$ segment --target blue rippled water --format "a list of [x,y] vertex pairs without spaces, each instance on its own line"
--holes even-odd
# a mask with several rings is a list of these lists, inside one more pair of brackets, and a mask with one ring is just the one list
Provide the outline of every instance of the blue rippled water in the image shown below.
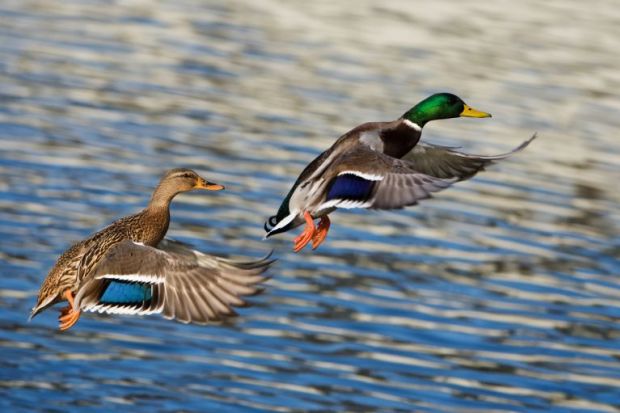
[[[487,2],[478,5],[449,1],[414,6],[411,2],[217,2],[79,1],[47,2],[9,0],[0,2],[0,411],[14,412],[312,412],[620,412],[620,220],[619,68],[620,10],[613,1]],[[56,312],[49,311],[27,323],[39,285],[56,258],[68,245],[119,217],[142,209],[164,169],[181,166],[195,168],[209,179],[226,185],[226,192],[182,194],[174,204],[170,235],[211,254],[260,256],[273,247],[279,260],[265,291],[235,320],[211,327],[182,325],[154,317],[139,318],[85,315],[71,331],[57,332]],[[538,131],[539,137],[525,152],[413,208],[391,212],[336,212],[328,240],[315,252],[292,253],[291,233],[262,242],[262,221],[273,212],[303,166],[347,130],[364,121],[393,119],[431,92],[454,91],[474,107],[494,113],[491,120],[456,119],[429,124],[424,136],[435,143],[464,146],[468,152],[495,153],[507,150]]]

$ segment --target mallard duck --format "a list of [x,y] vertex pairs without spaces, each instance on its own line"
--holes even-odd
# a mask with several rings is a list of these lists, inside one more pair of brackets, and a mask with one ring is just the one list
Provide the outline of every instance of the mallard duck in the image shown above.
[[272,262],[268,257],[259,260],[240,262],[203,254],[192,249],[189,245],[164,238],[170,222],[169,204],[177,194],[197,189],[216,191],[223,190],[223,186],[207,181],[191,169],[172,169],[165,174],[157,186],[147,207],[139,213],[120,219],[86,239],[74,245],[61,255],[41,286],[36,305],[32,310],[30,318],[58,302],[66,300],[70,304],[60,311],[60,330],[66,330],[76,323],[82,311],[139,315],[161,313],[164,317],[186,323],[192,322],[202,324],[236,314],[232,307],[246,304],[242,297],[257,293],[262,290],[256,285],[267,279],[262,274]]
[[[448,93],[437,93],[423,100],[394,121],[364,123],[343,135],[327,150],[314,159],[302,172],[283,201],[276,215],[270,217],[265,223],[266,238],[276,234],[288,231],[305,223],[305,229],[294,241],[294,251],[298,252],[312,240],[312,248],[316,249],[326,238],[330,225],[329,213],[340,208],[396,209],[412,205],[436,192],[447,188],[454,182],[470,178],[489,164],[506,158],[523,149],[534,139],[535,135],[510,152],[492,156],[471,155],[457,151],[453,148],[438,146],[420,141],[422,129],[429,121],[460,117],[486,118],[492,115],[469,107],[459,96]],[[314,219],[320,219],[317,227],[314,223]]]

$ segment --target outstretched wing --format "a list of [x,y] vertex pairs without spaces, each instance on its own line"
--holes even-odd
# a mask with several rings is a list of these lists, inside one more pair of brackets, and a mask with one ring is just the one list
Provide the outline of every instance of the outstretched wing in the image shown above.
[[161,313],[164,317],[182,322],[203,324],[236,315],[233,308],[247,305],[243,298],[263,291],[259,285],[268,278],[262,274],[273,261],[267,257],[254,261],[235,261],[208,255],[192,249],[187,244],[165,239],[155,248],[125,240],[111,248],[94,270],[92,276],[79,288],[75,302],[83,310],[109,313],[138,314]]
[[435,145],[424,142],[420,142],[406,155],[402,159],[411,163],[414,168],[418,171],[434,177],[443,179],[456,178],[460,181],[470,178],[487,166],[497,161],[507,158],[516,153],[521,151],[525,148],[536,138],[536,133],[533,136],[511,151],[503,154],[490,156],[467,154],[448,147]]
[[431,197],[432,193],[446,188],[456,180],[438,178],[419,172],[408,162],[388,156],[365,147],[360,147],[338,159],[338,166],[331,181],[327,184],[325,201],[318,207],[318,211],[333,208],[360,208],[383,209],[396,209],[415,204],[419,201]]

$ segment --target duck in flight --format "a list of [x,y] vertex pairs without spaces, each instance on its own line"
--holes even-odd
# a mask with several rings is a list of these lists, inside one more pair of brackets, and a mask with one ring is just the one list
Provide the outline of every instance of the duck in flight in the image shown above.
[[[448,93],[438,93],[427,98],[414,106],[398,119],[388,122],[371,122],[362,124],[343,135],[328,149],[312,161],[299,176],[282,203],[276,215],[270,217],[265,223],[266,237],[285,232],[305,224],[305,229],[294,241],[294,251],[298,252],[311,242],[314,250],[325,240],[330,226],[329,214],[337,209],[365,208],[370,209],[397,209],[416,204],[423,199],[429,198],[432,193],[445,189],[455,182],[470,178],[490,164],[502,160],[523,149],[534,139],[535,135],[508,153],[490,156],[466,154],[457,150],[420,141],[422,129],[429,121],[461,117],[486,118],[492,115],[469,107],[459,96]],[[315,227],[314,219],[321,219]]]
[[66,330],[77,322],[82,311],[139,315],[161,313],[164,317],[186,323],[191,322],[201,324],[236,315],[232,307],[246,305],[244,297],[261,292],[259,284],[267,278],[262,274],[273,261],[267,258],[251,261],[235,261],[205,254],[192,249],[189,245],[165,238],[170,219],[170,203],[177,194],[197,189],[219,191],[225,187],[206,181],[191,169],[172,169],[165,174],[155,190],[147,207],[139,213],[120,219],[86,239],[74,245],[62,254],[43,282],[31,318],[58,302],[68,301],[69,305],[60,311],[60,330]]

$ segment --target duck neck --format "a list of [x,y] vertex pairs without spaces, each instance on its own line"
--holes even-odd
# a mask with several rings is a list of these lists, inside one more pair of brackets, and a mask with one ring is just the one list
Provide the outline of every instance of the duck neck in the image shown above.
[[172,186],[165,183],[160,183],[156,188],[152,196],[148,206],[149,209],[160,210],[169,210],[169,207],[172,200],[179,192],[178,189]]
[[423,128],[428,121],[433,120],[431,114],[426,110],[425,106],[418,104],[405,113],[402,117],[407,120],[415,124],[421,128]]
[[173,198],[178,194],[177,190],[164,185],[159,185],[154,192],[148,206],[144,211],[144,216],[146,220],[145,228],[148,228],[144,235],[145,240],[143,242],[148,245],[155,245],[164,238],[169,226],[170,218],[170,204]]

